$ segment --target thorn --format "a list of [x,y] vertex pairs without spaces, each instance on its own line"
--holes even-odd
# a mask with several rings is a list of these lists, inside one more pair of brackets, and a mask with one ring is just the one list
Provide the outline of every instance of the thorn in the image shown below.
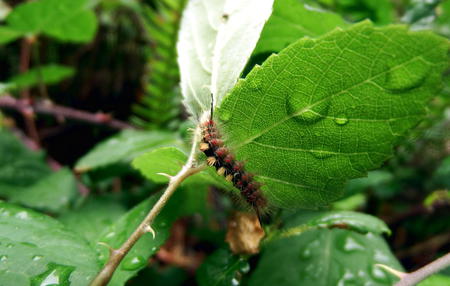
[[159,175],[169,178],[169,180],[172,179],[173,176],[170,175],[166,173],[157,173],[155,174]]
[[116,250],[114,249],[108,244],[104,242],[97,242],[97,244],[105,247],[108,248],[110,254],[114,253]]
[[145,224],[144,231],[152,234],[154,240],[156,236],[156,233],[153,228],[149,225],[147,224],[146,226]]
[[401,279],[407,275],[407,273],[402,272],[392,268],[383,264],[376,264],[374,265],[383,269],[392,274]]

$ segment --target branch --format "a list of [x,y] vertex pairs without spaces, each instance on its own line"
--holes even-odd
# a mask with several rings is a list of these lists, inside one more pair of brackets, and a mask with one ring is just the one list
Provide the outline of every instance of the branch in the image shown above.
[[196,166],[195,160],[195,156],[197,152],[197,143],[199,140],[199,129],[197,129],[194,137],[191,152],[188,160],[176,176],[171,177],[168,185],[166,189],[159,199],[141,223],[133,233],[122,245],[119,249],[111,249],[109,259],[102,269],[90,285],[93,286],[102,286],[107,285],[122,260],[139,239],[146,233],[151,232],[155,237],[155,231],[150,227],[156,217],[157,216],[173,194],[179,185],[187,178],[203,170],[205,166]]
[[16,110],[23,113],[26,111],[31,114],[38,113],[46,114],[58,117],[68,118],[70,119],[87,122],[97,125],[107,126],[114,129],[127,129],[134,128],[133,126],[121,121],[114,119],[108,114],[100,112],[95,114],[59,105],[54,104],[46,100],[39,100],[32,103],[28,100],[24,99],[17,99],[8,95],[0,96],[0,108],[7,108]]
[[413,272],[409,273],[405,273],[391,268],[385,265],[379,264],[376,265],[388,271],[396,276],[400,278],[400,281],[395,284],[395,286],[413,286],[415,285],[429,276],[438,272],[444,269],[450,265],[450,253],[447,254],[430,263],[419,269]]

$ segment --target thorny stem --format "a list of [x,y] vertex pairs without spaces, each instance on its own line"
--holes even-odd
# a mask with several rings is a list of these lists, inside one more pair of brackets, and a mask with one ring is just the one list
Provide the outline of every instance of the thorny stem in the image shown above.
[[124,122],[114,119],[110,115],[103,113],[92,113],[63,106],[54,104],[47,100],[38,100],[32,103],[31,104],[28,100],[18,99],[8,95],[0,96],[0,108],[7,108],[19,111],[23,113],[26,109],[34,117],[34,113],[38,113],[51,115],[57,117],[69,118],[70,119],[87,122],[97,125],[107,126],[114,129],[130,129],[134,127]]
[[145,218],[132,234],[122,245],[119,249],[112,249],[110,252],[110,256],[108,261],[103,268],[91,283],[90,286],[102,286],[107,285],[121,261],[134,245],[145,233],[149,232],[155,235],[151,225],[156,217],[157,216],[173,194],[179,185],[187,178],[203,170],[205,166],[196,166],[195,157],[197,150],[197,143],[199,140],[199,130],[197,127],[193,140],[191,152],[188,160],[179,172],[179,173],[170,178],[169,184],[164,192]]
[[447,254],[430,263],[415,271],[410,273],[405,273],[391,268],[385,265],[381,264],[376,265],[386,270],[392,274],[400,278],[400,280],[394,286],[413,286],[415,285],[429,276],[438,272],[444,269],[450,265],[450,253]]
[[415,285],[429,276],[442,270],[450,265],[450,253],[447,254],[434,261],[415,271],[410,273],[405,273],[401,280],[394,285],[396,286],[411,286]]

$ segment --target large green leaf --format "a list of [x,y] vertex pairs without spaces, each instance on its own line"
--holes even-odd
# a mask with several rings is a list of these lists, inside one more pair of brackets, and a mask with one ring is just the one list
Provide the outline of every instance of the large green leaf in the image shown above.
[[126,211],[123,205],[120,204],[115,200],[99,197],[90,197],[88,201],[82,206],[65,213],[61,216],[59,218],[65,225],[73,231],[81,235],[94,245],[97,243],[102,231],[111,225],[123,215],[124,215]]
[[181,168],[187,161],[187,157],[185,153],[176,148],[172,147],[163,147],[151,151],[140,156],[133,160],[132,164],[134,168],[139,170],[144,176],[153,181],[157,183],[165,183],[170,179],[157,173],[162,173],[167,174],[173,176],[177,174]]
[[95,253],[83,238],[65,228],[63,224],[50,217],[10,204],[0,202],[0,281],[2,286],[57,285],[86,286],[99,269]]
[[35,209],[48,211],[54,213],[61,212],[67,210],[70,204],[77,195],[78,191],[75,179],[72,173],[69,169],[65,168],[57,172],[48,175],[39,180],[31,186],[10,188],[0,188],[0,195],[7,198],[11,202],[20,204]]
[[[201,185],[187,189],[183,188],[177,191],[171,198],[157,217],[152,225],[156,233],[155,239],[150,233],[144,235],[135,245],[125,257],[114,274],[111,281],[108,285],[113,286],[123,285],[125,282],[148,264],[148,258],[155,253],[168,237],[170,228],[173,222],[181,216],[204,210],[206,201],[206,187]],[[120,218],[112,225],[106,229],[99,240],[115,248],[120,247],[142,221],[149,211],[159,198],[159,194],[151,197],[144,201]],[[104,245],[98,245],[97,249],[100,261],[105,262],[108,257],[108,251]]]
[[243,275],[249,272],[250,266],[246,258],[233,255],[228,249],[221,248],[216,251],[206,259],[196,273],[196,280],[200,286],[220,286],[239,285]]
[[181,79],[181,87],[185,105],[191,114],[198,119],[204,111],[209,111],[212,93],[214,97],[214,104],[219,106],[222,99],[235,84],[254,48],[258,40],[265,22],[269,17],[272,11],[273,0],[249,0],[245,1],[237,0],[202,0],[198,1],[189,1],[183,14],[177,47],[178,57]]
[[392,285],[397,279],[386,273],[374,264],[384,264],[396,269],[402,268],[390,251],[386,243],[381,237],[370,232],[364,235],[347,230],[337,229],[321,229],[306,232],[299,235],[276,240],[267,245],[263,249],[260,260],[251,277],[248,285],[270,286],[274,285],[295,286],[299,285],[306,286],[351,285],[375,285]]
[[286,48],[278,55],[273,55],[260,67],[255,67],[245,80],[239,82],[220,107],[219,114],[227,143],[240,160],[246,160],[247,169],[257,175],[257,180],[263,183],[263,192],[275,206],[288,207],[311,207],[326,204],[340,196],[346,179],[365,176],[368,170],[375,168],[392,155],[392,147],[407,131],[418,123],[426,113],[426,103],[441,87],[441,74],[448,65],[448,41],[429,32],[408,32],[404,26],[391,26],[378,29],[366,21],[343,31],[339,29],[318,39],[302,39]]
[[8,83],[13,84],[15,88],[28,88],[36,85],[40,83],[48,85],[55,84],[69,77],[73,76],[75,72],[73,68],[71,67],[54,64],[51,64],[40,67],[38,67],[28,70],[26,73],[15,76],[7,81]]
[[0,189],[3,191],[10,188],[30,186],[42,178],[50,174],[51,170],[46,163],[42,152],[35,152],[28,149],[13,135],[8,131],[0,128]]
[[114,164],[123,163],[128,163],[136,157],[155,148],[165,146],[177,146],[182,145],[182,141],[174,134],[160,131],[147,131],[125,130],[111,137],[95,146],[89,153],[80,158],[76,164],[75,169],[80,172],[87,171]]
[[256,54],[260,53],[277,52],[281,50],[290,44],[305,36],[316,37],[324,34],[332,30],[337,27],[344,27],[348,25],[341,16],[333,13],[316,9],[306,5],[297,0],[276,0],[273,9],[273,13],[265,25],[260,37],[259,41],[253,53]]
[[23,34],[38,34],[42,33],[62,41],[75,42],[89,42],[95,35],[97,28],[97,20],[94,12],[90,10],[88,6],[90,1],[86,0],[39,0],[22,4],[16,7],[7,17],[7,23],[9,27]]

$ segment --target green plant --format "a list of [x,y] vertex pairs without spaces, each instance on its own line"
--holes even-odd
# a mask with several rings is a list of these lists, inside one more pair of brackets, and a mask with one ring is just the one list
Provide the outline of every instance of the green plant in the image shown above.
[[[396,18],[391,1],[383,1],[384,5],[374,5],[375,1],[318,1],[334,11],[323,11],[309,1],[279,0],[248,0],[188,1],[176,33],[179,13],[184,1],[166,1],[151,4],[111,2],[112,7],[128,5],[137,11],[146,10],[147,14],[133,13],[140,21],[151,20],[145,33],[156,42],[155,54],[149,55],[150,76],[148,93],[134,111],[145,121],[130,120],[142,127],[159,130],[138,130],[104,115],[88,114],[56,105],[53,114],[125,130],[99,143],[76,162],[72,171],[51,161],[51,169],[42,153],[29,150],[17,137],[22,132],[10,124],[8,114],[0,119],[0,196],[6,200],[0,203],[0,285],[123,285],[127,284],[184,285],[192,278],[200,285],[413,285],[434,274],[419,285],[444,285],[450,280],[445,269],[450,263],[447,252],[449,188],[448,131],[449,40],[437,34],[447,27],[448,2],[423,4],[413,1],[396,8],[406,10],[405,16]],[[39,0],[16,6],[0,30],[0,42],[12,44],[20,37],[51,37],[60,41],[83,42],[92,39],[96,23],[92,2]],[[27,90],[36,85],[42,89],[72,75],[74,71],[57,65],[27,69],[26,74],[11,76],[2,88],[1,107],[19,110],[26,116],[27,111],[52,113],[45,104],[45,93],[39,93],[35,102],[14,98],[15,92]],[[409,265],[402,250],[434,249],[419,271]],[[179,69],[183,104],[189,116],[176,132],[166,124],[183,113],[175,103]],[[420,138],[410,136],[421,122],[430,133]],[[409,245],[398,234],[404,232],[414,241],[430,244]],[[411,30],[402,22],[435,30]],[[55,17],[52,4],[65,11],[61,17]],[[263,198],[264,205],[249,205],[256,197]],[[430,24],[420,20],[431,16],[437,18]],[[233,212],[225,234],[224,221]],[[224,190],[226,195],[215,193],[213,189]],[[368,16],[376,21],[361,20]]]

